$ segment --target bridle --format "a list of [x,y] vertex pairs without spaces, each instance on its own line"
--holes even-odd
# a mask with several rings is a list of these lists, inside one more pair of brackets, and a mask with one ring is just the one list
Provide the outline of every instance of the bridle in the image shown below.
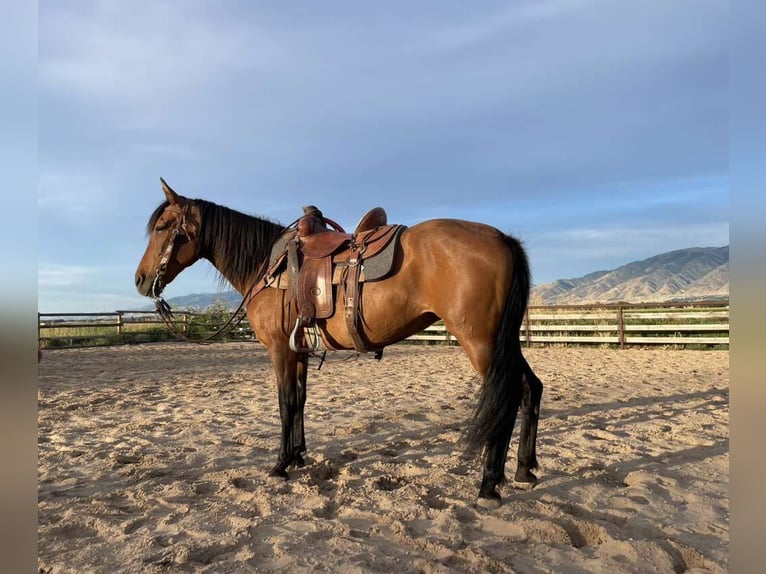
[[170,305],[161,296],[164,286],[164,277],[167,271],[167,265],[171,258],[176,245],[178,236],[182,233],[189,242],[192,238],[189,232],[187,218],[190,203],[186,203],[182,208],[172,205],[166,206],[165,211],[178,212],[180,216],[176,224],[170,233],[170,238],[164,250],[153,279],[150,293],[155,305],[157,313],[161,316],[171,333],[180,340],[201,344],[209,343],[228,334],[244,320],[246,313],[243,309],[252,297],[264,287],[262,287],[253,292],[255,285],[247,291],[238,307],[221,328],[215,332],[202,338],[196,339],[189,337],[175,323]]
[[151,295],[155,303],[161,299],[161,294],[164,288],[163,284],[164,276],[167,270],[167,265],[173,253],[178,235],[182,232],[188,240],[192,240],[188,230],[188,225],[186,217],[188,213],[188,203],[181,208],[170,206],[166,207],[164,211],[171,211],[180,213],[180,216],[175,226],[171,231],[169,240],[157,268],[151,287]]
[[[209,335],[197,339],[189,337],[185,332],[176,325],[170,305],[161,297],[165,275],[176,244],[178,235],[182,233],[190,241],[192,237],[188,228],[187,218],[189,206],[188,202],[182,208],[171,204],[164,210],[179,213],[180,217],[171,232],[169,241],[162,254],[151,287],[151,296],[155,304],[157,313],[161,316],[171,333],[177,338],[184,341],[200,344],[207,344],[226,335],[239,325],[247,315],[246,308],[250,301],[257,295],[272,284],[276,276],[276,272],[287,256],[287,249],[259,274],[244,296],[238,307],[221,328]],[[285,231],[291,229],[298,223],[299,219],[285,228]],[[343,229],[328,219],[337,229]]]

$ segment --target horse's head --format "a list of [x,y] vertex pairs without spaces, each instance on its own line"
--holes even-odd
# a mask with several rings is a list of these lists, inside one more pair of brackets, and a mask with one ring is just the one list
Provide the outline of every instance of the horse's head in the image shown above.
[[199,233],[201,222],[200,211],[194,201],[179,195],[161,178],[163,192],[166,199],[153,213],[147,226],[149,243],[136,271],[135,282],[138,292],[145,296],[159,297],[163,289],[184,269],[196,262],[200,257]]

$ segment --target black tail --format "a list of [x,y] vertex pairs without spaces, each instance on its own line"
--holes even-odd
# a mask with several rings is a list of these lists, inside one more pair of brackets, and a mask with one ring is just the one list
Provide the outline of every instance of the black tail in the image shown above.
[[526,254],[520,242],[511,236],[503,236],[511,252],[513,264],[513,273],[512,282],[497,334],[489,368],[480,392],[478,403],[471,422],[464,437],[468,453],[474,453],[489,444],[493,444],[511,432],[517,409],[522,397],[523,358],[521,353],[520,328],[528,304],[530,285],[530,272]]

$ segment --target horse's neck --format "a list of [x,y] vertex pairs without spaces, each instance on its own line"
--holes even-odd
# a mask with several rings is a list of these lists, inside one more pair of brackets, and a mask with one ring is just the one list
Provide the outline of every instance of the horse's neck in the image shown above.
[[[257,245],[253,242],[249,244],[245,241],[240,248],[247,251],[246,256],[252,263],[251,269],[244,273],[237,266],[232,264],[231,258],[239,257],[240,253],[220,245],[203,245],[202,256],[210,262],[224,279],[237,291],[244,296],[252,287],[264,272],[267,266],[271,246],[267,238],[262,245]],[[281,226],[275,225],[273,231],[276,237],[284,230]]]
[[253,273],[253,277],[241,277],[231,272],[229,263],[226,259],[226,254],[218,250],[211,249],[203,251],[202,257],[211,263],[218,272],[219,276],[226,280],[236,291],[243,295],[249,288],[252,283],[256,280],[255,273]]
[[250,287],[255,281],[257,279],[254,273],[252,278],[248,278],[244,280],[240,278],[231,276],[223,271],[224,267],[217,264],[215,260],[211,260],[212,265],[217,269],[221,276],[225,278],[232,287],[243,296],[248,291]]

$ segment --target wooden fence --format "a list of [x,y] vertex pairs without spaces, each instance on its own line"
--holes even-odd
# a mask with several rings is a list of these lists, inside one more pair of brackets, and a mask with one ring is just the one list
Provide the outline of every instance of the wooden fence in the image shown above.
[[552,307],[530,306],[522,324],[521,338],[527,345],[564,343],[617,345],[623,347],[630,345],[680,345],[729,346],[729,302],[700,302],[702,303],[630,304],[566,306]]
[[[154,311],[130,310],[119,310],[114,312],[92,313],[38,313],[38,344],[44,348],[54,347],[59,348],[81,346],[91,346],[115,344],[130,344],[171,340],[176,339],[169,331],[163,319]],[[224,312],[203,312],[183,311],[176,313],[174,318],[183,333],[200,337],[213,332],[225,324],[229,315]],[[246,319],[226,336],[225,340],[254,340],[254,335]]]
[[[530,306],[521,327],[521,340],[526,345],[604,345],[617,347],[659,345],[729,348],[729,302],[701,302],[693,303],[584,305],[562,306]],[[149,342],[173,339],[160,317],[154,311],[117,311],[109,313],[38,313],[38,338],[42,347],[62,347]],[[183,329],[190,334],[202,335],[211,332],[222,325],[228,317],[221,313],[214,314],[186,312],[175,315]],[[443,323],[438,323],[411,337],[406,341],[424,344],[458,344]],[[255,340],[246,318],[240,326],[227,336],[227,340]]]

